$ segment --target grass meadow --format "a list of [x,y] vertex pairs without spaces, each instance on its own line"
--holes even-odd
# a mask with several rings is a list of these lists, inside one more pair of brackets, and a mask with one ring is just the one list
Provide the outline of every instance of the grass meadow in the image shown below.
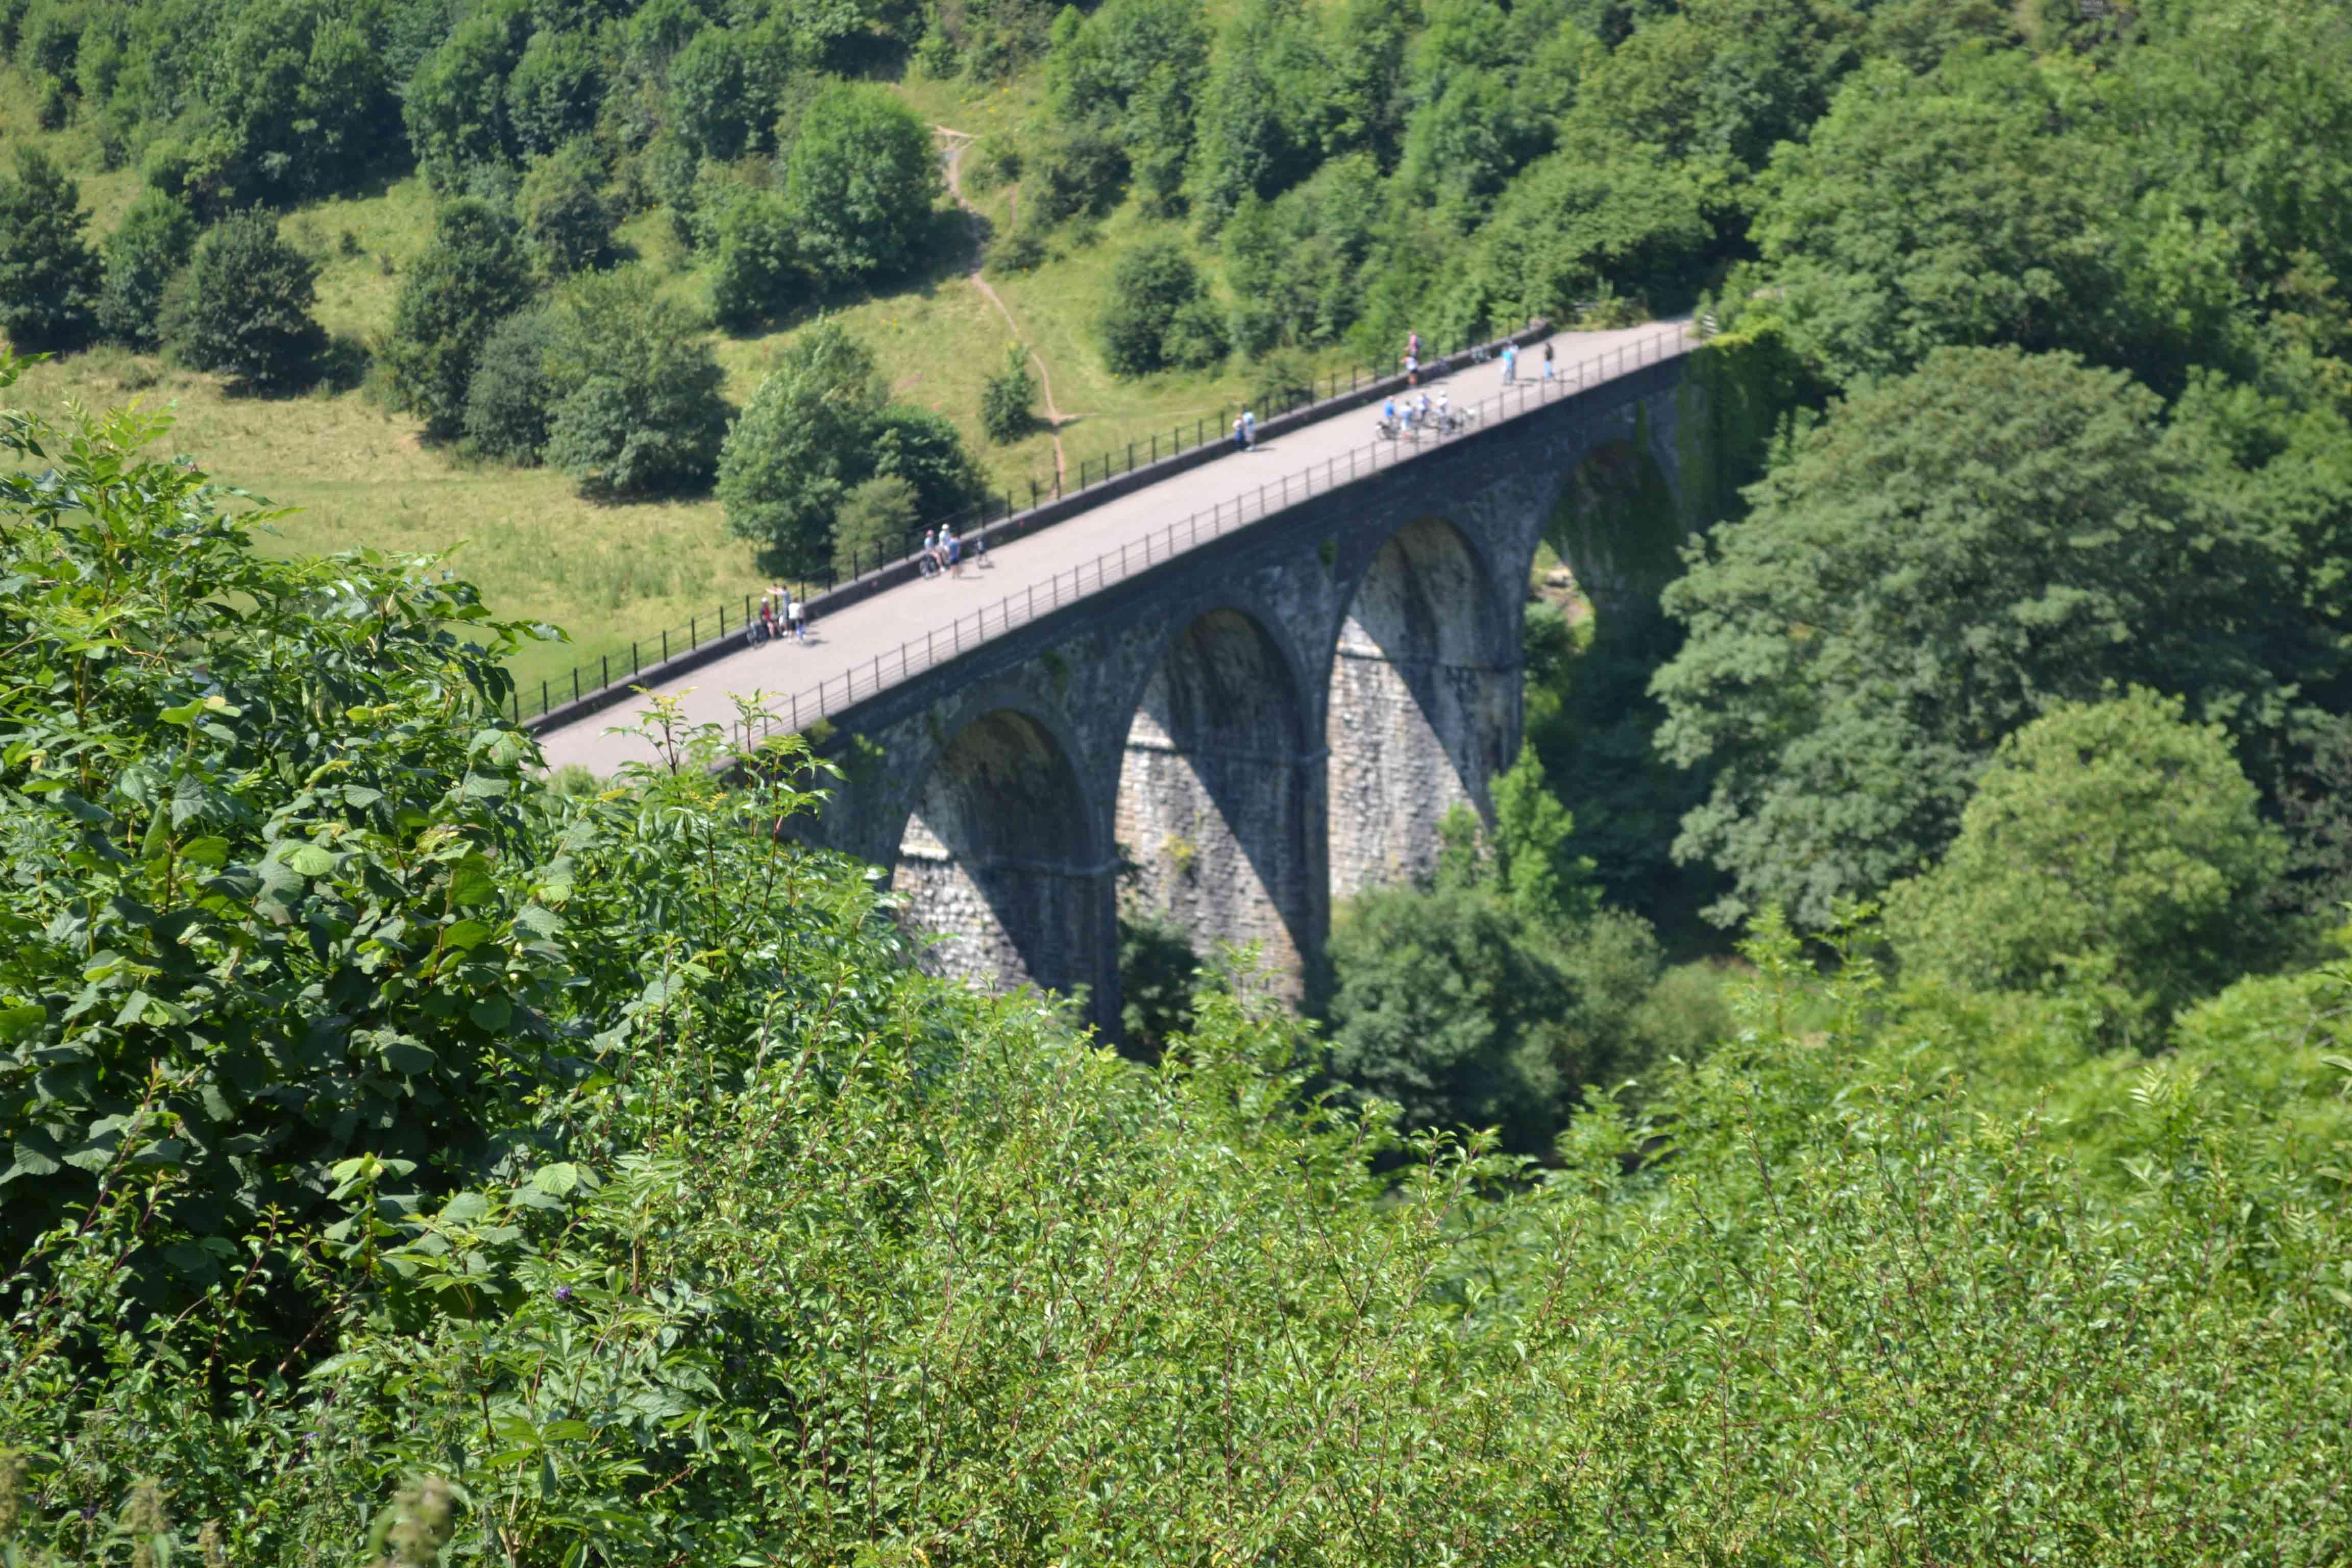
[[[16,387],[18,399],[39,413],[139,401],[175,417],[169,445],[198,458],[217,478],[297,510],[273,524],[265,546],[295,553],[360,548],[449,555],[502,615],[565,627],[572,641],[528,648],[513,666],[524,686],[568,687],[571,668],[627,649],[759,589],[753,545],[729,534],[720,505],[708,496],[624,504],[592,502],[558,474],[484,462],[422,437],[419,423],[360,389],[268,399],[231,396],[212,378],[110,346],[38,365]],[[1010,447],[988,444],[977,417],[982,385],[1018,339],[1039,353],[1050,376],[1069,474],[1178,428],[1213,427],[1247,395],[1253,374],[1238,355],[1221,370],[1120,380],[1107,372],[1094,337],[1118,255],[1131,239],[1157,231],[1189,238],[1182,226],[1143,219],[1129,204],[1092,227],[1055,237],[1047,261],[1030,273],[989,278],[1019,324],[1017,332],[966,274],[971,254],[966,218],[942,198],[929,265],[883,291],[824,301],[764,332],[711,334],[732,402],[748,404],[780,350],[821,310],[842,321],[871,347],[894,395],[954,420],[994,490],[1025,501],[1031,483],[1051,489],[1055,441],[1043,424]],[[281,233],[319,264],[317,318],[340,339],[372,346],[389,327],[403,276],[431,240],[434,200],[412,174],[284,214]],[[135,170],[103,170],[96,141],[82,125],[43,133],[31,121],[36,97],[13,68],[0,68],[0,139],[42,143],[79,181],[93,245],[103,239],[139,189]],[[927,121],[984,138],[1008,136],[1034,105],[1026,84],[976,91],[964,84],[911,80],[903,90]],[[661,213],[637,213],[622,226],[621,243],[684,301],[708,311],[709,278]],[[1016,192],[1001,188],[973,195],[984,223],[1001,234],[1013,219]],[[1195,259],[1217,280],[1216,255],[1194,245]]]

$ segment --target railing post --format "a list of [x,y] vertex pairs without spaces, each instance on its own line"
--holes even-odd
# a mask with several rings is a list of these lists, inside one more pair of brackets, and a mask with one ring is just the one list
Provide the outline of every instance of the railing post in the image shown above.
[[600,664],[602,671],[602,679],[599,686],[607,687],[611,684],[609,670],[609,656],[600,655]]
[[667,632],[666,628],[661,632],[662,645],[662,660],[666,664],[668,658],[668,648]]
[[543,679],[542,683],[542,703],[541,710],[542,716],[552,707],[550,696],[549,683]]
[[631,672],[633,677],[640,671],[639,644],[633,638],[632,645],[632,664]]

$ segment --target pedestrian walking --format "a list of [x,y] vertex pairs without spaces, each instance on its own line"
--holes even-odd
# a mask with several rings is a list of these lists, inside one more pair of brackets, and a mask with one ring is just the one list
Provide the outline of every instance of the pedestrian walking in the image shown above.
[[794,640],[799,644],[805,645],[806,600],[804,595],[796,595],[792,598],[789,608],[789,618]]
[[780,609],[778,621],[775,630],[780,638],[788,635],[796,606],[796,598],[788,586],[783,589],[779,604]]
[[1555,378],[1554,347],[1553,342],[1547,339],[1543,351],[1543,366],[1542,378],[1548,383]]
[[1416,386],[1419,365],[1418,354],[1409,353],[1405,356],[1404,364],[1409,388]]
[[1502,384],[1507,386],[1515,384],[1516,376],[1517,344],[1506,342],[1503,352]]
[[1234,422],[1231,436],[1232,445],[1236,452],[1245,449],[1245,429],[1243,416],[1237,414]]
[[774,602],[770,593],[762,593],[760,607],[760,627],[756,642],[769,641],[775,634]]
[[1408,360],[1417,361],[1421,353],[1421,342],[1417,331],[1410,331],[1405,352]]
[[961,577],[960,540],[950,526],[942,530],[942,545],[950,574]]
[[1245,408],[1242,415],[1245,447],[1250,449],[1254,449],[1256,421],[1254,412]]

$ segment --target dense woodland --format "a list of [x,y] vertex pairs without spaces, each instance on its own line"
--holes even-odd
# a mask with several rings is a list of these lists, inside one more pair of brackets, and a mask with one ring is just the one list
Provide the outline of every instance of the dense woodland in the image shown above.
[[[270,512],[170,450],[157,414],[0,415],[0,824],[9,876],[0,900],[0,1551],[33,1562],[948,1563],[2343,1562],[2352,1403],[2352,983],[2345,921],[2352,889],[2352,12],[2317,0],[1234,5],[226,5],[6,0],[0,38],[38,111],[0,182],[0,325],[19,352],[163,353],[254,400],[370,396],[405,410],[452,463],[550,465],[599,498],[713,489],[749,551],[803,573],[960,501],[1035,395],[1017,355],[969,412],[901,397],[847,302],[917,293],[966,239],[913,96],[937,89],[1016,106],[962,153],[966,184],[1013,196],[986,238],[992,272],[1099,279],[1087,353],[1139,385],[1239,364],[1262,380],[1517,322],[1703,310],[1717,331],[1694,370],[1748,416],[1745,481],[1650,616],[1530,603],[1527,748],[1427,878],[1342,908],[1306,1020],[1269,1005],[1247,954],[1204,954],[1139,908],[1125,931],[1126,1054],[1086,1038],[1064,1000],[977,997],[921,977],[876,881],[789,838],[827,772],[793,742],[730,789],[708,780],[719,737],[658,727],[662,766],[552,782],[499,710],[537,626],[426,560],[257,552]],[[333,195],[421,177],[436,216],[380,333],[329,333],[285,216]],[[142,180],[110,234],[86,224],[68,144]],[[722,334],[790,326],[748,399],[727,396]],[[693,261],[678,274],[629,253],[648,217]]]

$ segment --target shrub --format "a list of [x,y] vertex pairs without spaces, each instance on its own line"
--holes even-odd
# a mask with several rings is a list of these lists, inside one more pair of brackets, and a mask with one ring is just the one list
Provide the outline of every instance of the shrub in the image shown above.
[[797,246],[798,226],[787,198],[782,193],[765,189],[745,189],[730,194],[712,224],[716,236],[711,287],[714,310],[721,321],[737,328],[779,318],[807,299],[810,283]]
[[466,438],[482,454],[521,466],[537,465],[546,443],[555,393],[546,363],[558,333],[552,313],[544,308],[522,310],[498,323],[482,344],[468,386],[463,425]]
[[1029,433],[1034,423],[1032,410],[1037,389],[1026,349],[1017,345],[1008,351],[1004,370],[988,378],[983,388],[981,408],[982,424],[989,440],[1001,445],[1017,441]]
[[1080,215],[1102,216],[1117,204],[1128,170],[1126,156],[1115,140],[1092,129],[1077,128],[1046,138],[1025,161],[1026,176],[1024,190],[1028,207],[1027,220],[1046,228]]
[[[1200,310],[1186,311],[1202,298],[1202,284],[1192,260],[1173,239],[1140,241],[1121,257],[1114,272],[1109,300],[1098,327],[1109,367],[1117,375],[1140,375],[1168,364],[1172,335],[1178,347],[1195,352],[1208,346]],[[1171,334],[1183,314],[1185,326]]]
[[1230,353],[1231,343],[1225,314],[1204,292],[1182,303],[1171,317],[1162,342],[1161,355],[1166,364],[1183,369],[1206,369],[1221,363]]
[[1032,270],[1047,259],[1048,253],[1042,233],[1034,225],[1024,221],[988,246],[986,258],[990,269],[1000,274],[1015,274]]
[[262,209],[250,209],[223,221],[203,235],[167,302],[163,337],[167,346],[184,363],[224,374],[239,388],[285,392],[309,384],[326,338],[310,311],[315,300],[316,266],[278,237],[277,216]]
[[535,162],[523,177],[519,198],[524,230],[546,271],[557,278],[602,265],[611,256],[618,215],[615,203],[604,188],[603,172],[592,147],[584,139],[575,139]]
[[613,272],[578,276],[558,302],[555,332],[547,361],[551,382],[562,392],[550,423],[544,459],[592,491],[625,495],[691,489],[710,481],[731,412],[720,394],[724,378],[697,319],[663,295],[644,268],[632,266]]
[[908,538],[920,527],[921,514],[913,483],[895,474],[872,478],[849,491],[838,508],[834,528],[834,571],[845,579],[907,553]]
[[469,391],[482,347],[499,322],[522,307],[532,293],[515,224],[502,210],[478,197],[460,197],[444,205],[437,213],[436,239],[404,276],[382,353],[394,400],[424,418],[428,431],[442,437],[455,435],[464,424]]
[[87,217],[79,205],[79,188],[38,148],[21,146],[16,151],[16,175],[0,179],[0,328],[20,350],[50,350],[76,348],[87,342],[94,327],[100,289],[100,265],[81,235]]

